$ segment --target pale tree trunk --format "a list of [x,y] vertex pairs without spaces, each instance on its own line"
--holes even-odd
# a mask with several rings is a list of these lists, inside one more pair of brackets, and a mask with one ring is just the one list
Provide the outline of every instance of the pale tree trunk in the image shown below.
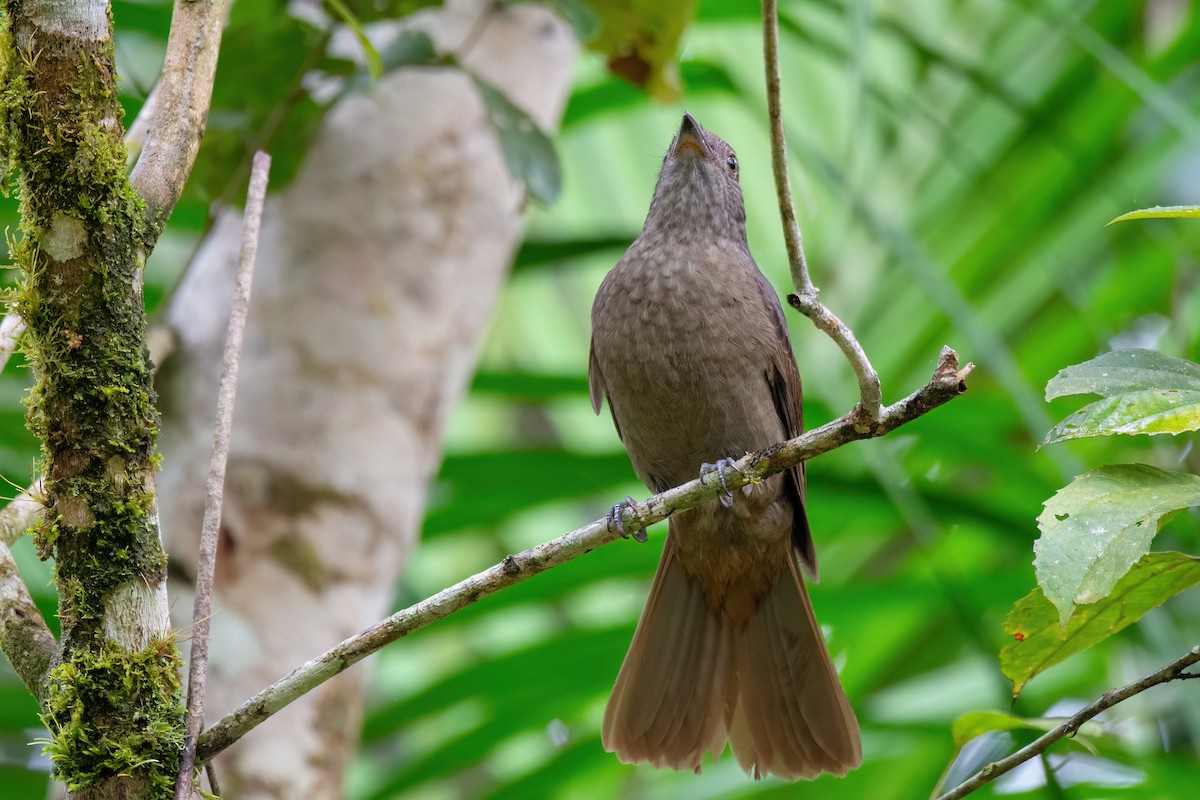
[[[235,417],[214,603],[207,719],[211,722],[255,691],[385,614],[398,576],[419,531],[427,488],[438,464],[443,423],[468,384],[479,343],[521,235],[524,193],[507,172],[497,140],[470,77],[456,68],[421,68],[391,72],[366,94],[348,96],[331,111],[295,181],[267,201]],[[214,228],[172,302],[167,316],[178,345],[158,376],[164,411],[160,488],[163,528],[174,560],[190,563],[196,551],[222,341],[237,249],[237,220],[229,214]],[[247,736],[217,762],[225,794],[242,799],[340,797],[343,772],[357,742],[364,670],[356,669],[327,684]],[[462,61],[548,129],[555,127],[565,99],[576,44],[567,26],[539,6],[461,2],[415,19],[444,50],[474,39]],[[471,34],[483,14],[489,15],[481,34]]]

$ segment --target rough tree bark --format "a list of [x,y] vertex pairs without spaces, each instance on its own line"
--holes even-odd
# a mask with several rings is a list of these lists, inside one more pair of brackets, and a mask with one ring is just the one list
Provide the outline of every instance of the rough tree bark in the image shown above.
[[[481,337],[522,231],[523,191],[510,176],[472,80],[455,67],[391,72],[366,94],[348,97],[332,110],[293,184],[267,201],[229,464],[214,606],[207,718],[212,720],[300,663],[384,615],[397,577],[419,529],[428,482],[438,467],[442,426],[469,379]],[[225,214],[196,258],[168,311],[178,347],[158,375],[164,401],[164,470],[160,478],[165,529],[174,558],[190,560],[196,551],[224,322],[237,250],[237,219]],[[352,670],[278,715],[217,762],[224,792],[240,798],[336,797],[357,738],[364,672]],[[545,129],[553,129],[563,107],[576,45],[568,28],[542,7],[460,2],[411,18],[445,51],[474,40],[460,60],[530,114]]]
[[121,107],[117,101],[110,18],[106,1],[60,3],[6,0],[0,20],[0,150],[19,179],[23,236],[11,246],[24,278],[15,303],[27,327],[27,349],[37,377],[28,401],[30,426],[43,442],[45,515],[33,531],[39,551],[54,557],[62,640],[39,697],[50,736],[47,751],[75,799],[167,796],[174,781],[182,735],[178,653],[169,633],[165,556],[159,538],[154,480],[157,419],[147,349],[140,271],[159,230],[146,216],[145,203],[126,178]]

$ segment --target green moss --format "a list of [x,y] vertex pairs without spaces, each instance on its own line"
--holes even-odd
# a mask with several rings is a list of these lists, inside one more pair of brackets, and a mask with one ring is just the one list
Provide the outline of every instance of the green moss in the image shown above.
[[62,628],[62,661],[51,673],[43,717],[52,736],[46,747],[57,773],[73,790],[111,780],[121,781],[129,796],[170,797],[183,738],[179,656],[172,641],[162,641],[141,652],[128,653],[106,638],[103,620],[115,589],[164,581],[166,560],[152,515],[157,423],[139,273],[158,229],[146,221],[144,204],[127,180],[111,41],[86,41],[20,25],[31,11],[22,0],[0,0],[0,167],[16,174],[22,219],[19,238],[10,241],[10,252],[24,275],[13,301],[27,326],[24,344],[37,380],[26,398],[29,427],[43,442],[42,467],[48,519],[33,530],[40,554],[54,557]]
[[[70,619],[82,624],[102,617],[106,594],[126,580],[145,578],[156,581],[165,561],[154,525],[146,513],[152,499],[146,491],[157,427],[149,360],[145,347],[145,317],[139,287],[148,230],[142,202],[125,177],[125,149],[116,120],[120,115],[111,68],[111,44],[102,43],[93,51],[69,51],[67,43],[40,38],[36,53],[9,47],[3,70],[7,81],[0,99],[4,149],[19,176],[23,235],[11,249],[26,278],[16,294],[16,306],[30,331],[25,345],[37,379],[26,400],[30,429],[42,439],[47,498],[58,520],[52,535],[38,538],[54,551],[60,580],[85,586],[80,607],[65,609]],[[68,87],[52,83],[56,78],[69,80]]]
[[42,751],[52,759],[56,777],[67,781],[68,789],[76,792],[112,775],[137,775],[150,791],[138,795],[153,798],[172,798],[183,741],[183,727],[179,657],[172,641],[161,641],[138,653],[125,653],[111,643],[92,650],[78,652],[51,671],[43,721],[51,735]]
[[[71,580],[87,588],[79,606],[60,600],[76,623],[99,622],[105,610],[104,598],[113,590],[131,578],[156,582],[166,566],[166,555],[162,550],[157,531],[148,512],[153,502],[153,495],[141,489],[124,488],[106,478],[82,476],[59,481],[56,485],[57,494],[80,499],[92,521],[71,527],[66,535],[57,533],[56,572],[60,581]],[[63,515],[59,515],[55,528],[59,532],[63,527]],[[73,506],[60,500],[60,506],[69,509]]]
[[57,520],[49,520],[43,517],[39,517],[30,528],[28,532],[32,537],[39,558],[45,560],[53,554],[58,536]]

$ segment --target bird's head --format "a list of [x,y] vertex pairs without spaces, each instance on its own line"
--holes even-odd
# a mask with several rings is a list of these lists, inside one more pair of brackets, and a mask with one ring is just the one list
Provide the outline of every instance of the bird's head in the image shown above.
[[685,113],[680,128],[665,155],[645,226],[689,240],[696,237],[728,238],[745,243],[745,209],[739,182],[739,163],[733,149],[717,135],[703,129],[690,113]]

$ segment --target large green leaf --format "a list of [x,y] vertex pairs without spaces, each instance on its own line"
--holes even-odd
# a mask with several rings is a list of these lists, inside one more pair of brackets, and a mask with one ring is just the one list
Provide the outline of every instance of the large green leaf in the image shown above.
[[1185,360],[1168,357],[1156,351],[1143,349],[1122,349],[1111,351],[1084,363],[1064,368],[1046,384],[1046,401],[1065,396],[1084,394],[1098,394],[1106,397],[1153,388],[1187,391],[1200,391],[1200,365]]
[[1148,389],[1124,394],[1092,403],[1066,419],[1048,433],[1044,445],[1071,439],[1117,434],[1176,434],[1200,429],[1200,391],[1184,391],[1173,389]]
[[1185,473],[1169,472],[1143,464],[1110,465],[1079,476],[1047,501],[1037,523],[1043,534],[1034,545],[1036,577],[1048,600],[1058,609],[1061,624],[1065,626],[1076,604],[1094,603],[1108,595],[1122,575],[1146,553],[1164,515],[1200,504],[1200,477]]
[[1017,696],[1032,677],[1072,655],[1099,643],[1140,619],[1147,611],[1160,605],[1171,597],[1200,583],[1200,559],[1177,552],[1149,553],[1126,573],[1107,596],[1092,604],[1076,608],[1064,627],[1055,608],[1038,587],[1016,603],[1005,620],[1004,631],[1014,639],[1002,649],[1000,659],[1003,672],[1013,683],[1013,696]]
[[1200,364],[1169,357],[1152,350],[1124,349],[1110,352],[1084,363],[1063,369],[1046,386],[1047,401],[1062,396],[1081,394],[1100,394],[1104,399],[1092,403],[1065,419],[1049,432],[1044,443],[1101,435],[1178,433],[1200,429]]

